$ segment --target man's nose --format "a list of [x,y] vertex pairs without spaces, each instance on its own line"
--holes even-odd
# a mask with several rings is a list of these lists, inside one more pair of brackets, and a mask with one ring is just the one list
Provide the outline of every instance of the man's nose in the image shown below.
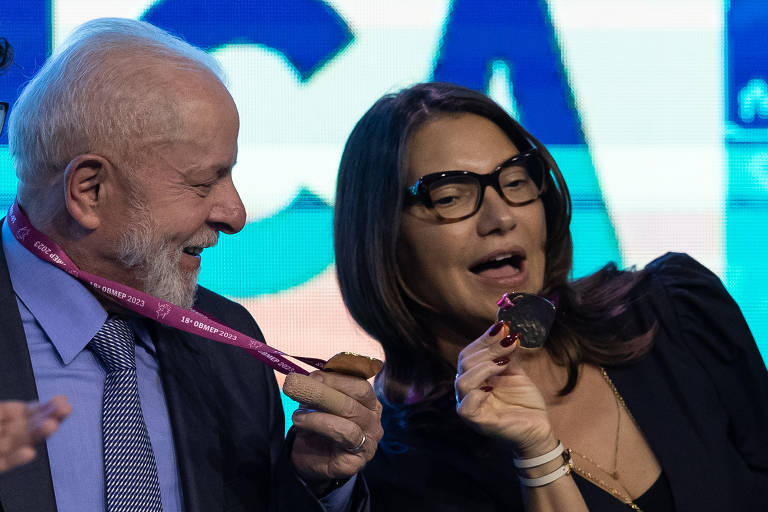
[[246,219],[246,212],[242,201],[230,177],[225,182],[221,183],[221,188],[217,192],[216,202],[211,209],[209,216],[209,223],[213,225],[218,230],[227,234],[233,234],[238,232],[243,229]]

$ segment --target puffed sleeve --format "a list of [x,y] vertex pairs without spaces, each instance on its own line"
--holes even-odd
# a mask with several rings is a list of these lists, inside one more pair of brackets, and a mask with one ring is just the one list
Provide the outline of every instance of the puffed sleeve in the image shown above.
[[768,372],[751,332],[738,306],[716,275],[688,255],[669,253],[647,266],[657,276],[669,297],[680,329],[681,341],[709,375],[728,417],[731,440],[734,444],[755,476],[754,489],[768,489]]

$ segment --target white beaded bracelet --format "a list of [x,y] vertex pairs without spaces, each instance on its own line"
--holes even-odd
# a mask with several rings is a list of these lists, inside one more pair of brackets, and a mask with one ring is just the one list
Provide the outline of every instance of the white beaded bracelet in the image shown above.
[[530,478],[518,477],[521,484],[527,487],[538,487],[546,485],[558,479],[563,476],[570,474],[572,467],[570,460],[551,473],[537,478]]
[[513,463],[517,468],[524,469],[540,466],[555,459],[564,452],[564,448],[562,442],[558,441],[558,445],[552,450],[540,456],[526,459],[520,459],[514,458]]

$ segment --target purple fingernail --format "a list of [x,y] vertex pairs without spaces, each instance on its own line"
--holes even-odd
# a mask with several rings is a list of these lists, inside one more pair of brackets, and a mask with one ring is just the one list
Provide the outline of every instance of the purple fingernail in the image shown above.
[[492,327],[489,332],[489,336],[494,336],[498,334],[502,328],[504,324],[504,321],[497,321]]
[[504,338],[500,341],[500,345],[505,348],[511,346],[514,342],[519,340],[521,336],[517,333],[510,333],[509,335]]

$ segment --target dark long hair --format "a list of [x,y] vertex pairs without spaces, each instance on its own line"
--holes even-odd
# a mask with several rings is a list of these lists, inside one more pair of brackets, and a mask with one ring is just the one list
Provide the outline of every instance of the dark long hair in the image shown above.
[[343,299],[352,316],[384,349],[386,364],[376,383],[384,399],[392,403],[403,403],[407,389],[424,389],[440,395],[450,391],[455,368],[441,356],[434,334],[423,326],[424,309],[407,291],[396,256],[407,171],[407,145],[412,134],[428,120],[441,115],[475,114],[494,122],[519,149],[535,145],[551,170],[546,177],[546,192],[542,197],[547,225],[546,258],[543,295],[558,295],[558,314],[546,347],[555,362],[568,368],[568,381],[561,393],[567,393],[576,385],[579,363],[611,364],[633,359],[650,349],[651,335],[624,339],[621,318],[630,292],[643,278],[643,273],[621,272],[612,264],[589,277],[569,282],[573,250],[570,230],[571,204],[569,193],[561,172],[547,149],[491,99],[472,90],[446,83],[423,83],[380,98],[356,124],[345,146],[338,173],[334,228],[334,239],[338,279]]

